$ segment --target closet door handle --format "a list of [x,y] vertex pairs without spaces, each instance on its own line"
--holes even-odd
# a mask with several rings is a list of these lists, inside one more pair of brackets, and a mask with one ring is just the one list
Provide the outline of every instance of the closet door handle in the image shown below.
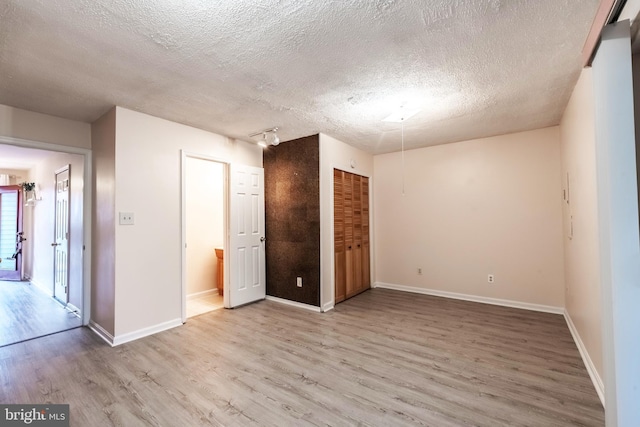
[[352,248],[352,247],[350,244],[348,247],[348,250],[351,250]]

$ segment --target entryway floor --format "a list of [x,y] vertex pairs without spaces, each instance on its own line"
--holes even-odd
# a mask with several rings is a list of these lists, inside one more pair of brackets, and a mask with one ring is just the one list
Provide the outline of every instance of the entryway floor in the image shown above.
[[191,299],[187,300],[187,317],[191,317],[200,315],[214,310],[219,309],[224,307],[223,296],[219,295],[208,295],[203,297]]
[[30,283],[13,281],[0,281],[0,347],[66,330],[82,326],[81,319],[67,310],[63,306]]

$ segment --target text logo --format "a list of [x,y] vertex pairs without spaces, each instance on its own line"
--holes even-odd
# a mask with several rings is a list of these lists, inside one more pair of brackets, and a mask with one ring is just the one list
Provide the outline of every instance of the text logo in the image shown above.
[[32,405],[10,404],[12,405],[0,405],[0,427],[30,426],[45,427],[69,427],[69,404],[52,404],[48,405],[44,404]]

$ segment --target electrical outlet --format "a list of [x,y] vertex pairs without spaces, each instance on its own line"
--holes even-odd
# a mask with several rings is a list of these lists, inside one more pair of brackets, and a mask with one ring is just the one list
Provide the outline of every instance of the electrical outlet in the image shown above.
[[301,287],[303,286],[302,283],[302,277],[297,277],[296,281],[297,287]]
[[488,277],[488,283],[494,283],[494,276],[493,274],[489,274]]
[[422,268],[417,268],[417,273],[418,275],[422,275]]
[[134,223],[134,214],[130,212],[120,212],[119,215],[119,224],[122,225],[133,225]]

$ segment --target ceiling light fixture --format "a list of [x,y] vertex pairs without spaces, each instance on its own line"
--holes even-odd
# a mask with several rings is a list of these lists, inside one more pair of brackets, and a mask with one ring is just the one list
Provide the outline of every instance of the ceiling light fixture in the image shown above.
[[387,117],[382,120],[388,122],[400,123],[403,122],[416,114],[422,110],[418,108],[409,108],[402,106],[398,110],[393,112]]
[[394,112],[384,119],[382,121],[388,122],[401,123],[401,169],[402,191],[402,196],[406,195],[405,194],[405,170],[404,135],[404,122],[409,118],[415,115],[421,110],[417,108],[407,108],[401,105],[398,110]]
[[256,136],[261,135],[261,140],[257,142],[260,147],[266,148],[270,145],[276,146],[280,143],[280,139],[277,134],[278,127],[274,127],[272,128],[266,129],[262,131],[254,133],[249,135],[250,139]]

